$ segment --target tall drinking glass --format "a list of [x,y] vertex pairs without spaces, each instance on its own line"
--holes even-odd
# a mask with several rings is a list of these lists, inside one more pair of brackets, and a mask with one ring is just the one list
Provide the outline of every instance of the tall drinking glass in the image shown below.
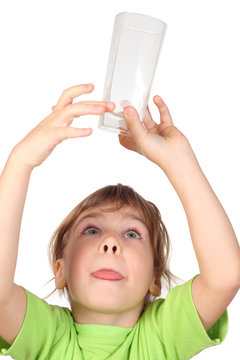
[[116,15],[114,25],[107,68],[103,96],[103,101],[109,101],[114,102],[116,106],[113,112],[106,112],[100,116],[99,125],[100,129],[107,130],[128,135],[126,122],[123,113],[124,107],[131,105],[137,109],[141,122],[145,115],[152,84],[162,45],[166,31],[167,25],[160,20],[146,15],[135,13],[124,12]]

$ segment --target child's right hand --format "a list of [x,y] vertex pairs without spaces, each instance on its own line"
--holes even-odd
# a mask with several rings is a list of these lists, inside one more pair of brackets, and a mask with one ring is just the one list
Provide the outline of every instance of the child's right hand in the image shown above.
[[74,118],[79,116],[88,114],[99,115],[107,111],[111,111],[115,108],[115,104],[107,106],[108,103],[103,101],[83,101],[73,104],[72,103],[73,99],[81,95],[92,92],[94,88],[94,84],[82,85],[77,85],[64,90],[56,105],[52,107],[53,112],[41,122],[16,145],[10,154],[32,168],[39,166],[51,153],[55,147],[65,139],[89,136],[92,132],[92,128],[75,128],[70,126]]

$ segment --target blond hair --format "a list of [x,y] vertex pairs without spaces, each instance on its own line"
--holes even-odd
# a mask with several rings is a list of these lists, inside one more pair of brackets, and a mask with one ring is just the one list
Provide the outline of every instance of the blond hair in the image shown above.
[[[64,257],[65,249],[70,237],[73,228],[79,216],[89,209],[95,208],[104,204],[109,204],[116,205],[110,211],[118,210],[126,205],[133,207],[143,215],[147,226],[151,241],[154,264],[155,288],[153,292],[148,291],[145,298],[145,304],[154,301],[161,293],[163,285],[166,285],[169,290],[172,286],[172,281],[176,282],[177,277],[171,273],[169,267],[170,241],[169,236],[158,209],[152,202],[146,200],[132,188],[121,184],[111,185],[101,188],[88,196],[76,206],[62,222],[53,234],[50,240],[48,248],[48,254],[49,260],[52,270],[55,276],[55,264],[57,260]],[[57,291],[62,295],[68,295],[68,301],[69,299],[68,287]],[[45,300],[57,290],[56,287],[54,291],[44,298]],[[51,281],[56,278],[54,276],[50,281]]]

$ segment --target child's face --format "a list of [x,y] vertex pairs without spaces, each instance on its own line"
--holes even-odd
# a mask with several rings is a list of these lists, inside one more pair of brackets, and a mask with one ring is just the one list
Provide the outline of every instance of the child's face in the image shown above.
[[[148,230],[139,212],[134,208],[126,206],[115,212],[103,212],[110,207],[105,204],[100,207],[91,209],[80,215],[67,245],[65,260],[59,259],[56,265],[56,286],[60,288],[67,284],[71,299],[71,306],[74,319],[79,323],[99,323],[120,326],[133,327],[142,310],[145,296],[153,281],[153,255]],[[95,278],[92,274],[101,268],[110,268],[120,273],[125,278],[115,281]]]

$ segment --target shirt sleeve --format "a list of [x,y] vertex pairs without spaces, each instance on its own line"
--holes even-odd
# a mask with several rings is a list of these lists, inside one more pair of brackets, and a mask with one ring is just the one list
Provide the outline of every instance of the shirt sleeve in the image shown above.
[[14,341],[12,345],[11,345],[2,338],[0,336],[0,355],[9,355],[16,360],[37,359],[41,360],[46,359],[51,349],[62,337],[65,332],[66,335],[66,329],[70,320],[69,313],[70,313],[69,309],[54,305],[50,305],[45,301],[30,292],[23,287],[27,296],[27,306],[23,324],[21,329]]
[[159,340],[163,345],[166,359],[183,360],[187,360],[200,352],[206,348],[217,345],[222,343],[227,334],[228,328],[228,314],[226,309],[222,315],[210,329],[206,331],[200,319],[193,301],[191,287],[193,280],[197,275],[182,285],[177,286],[170,290],[170,291],[165,299],[157,299],[149,308],[148,321],[151,327],[151,332],[158,334]]

